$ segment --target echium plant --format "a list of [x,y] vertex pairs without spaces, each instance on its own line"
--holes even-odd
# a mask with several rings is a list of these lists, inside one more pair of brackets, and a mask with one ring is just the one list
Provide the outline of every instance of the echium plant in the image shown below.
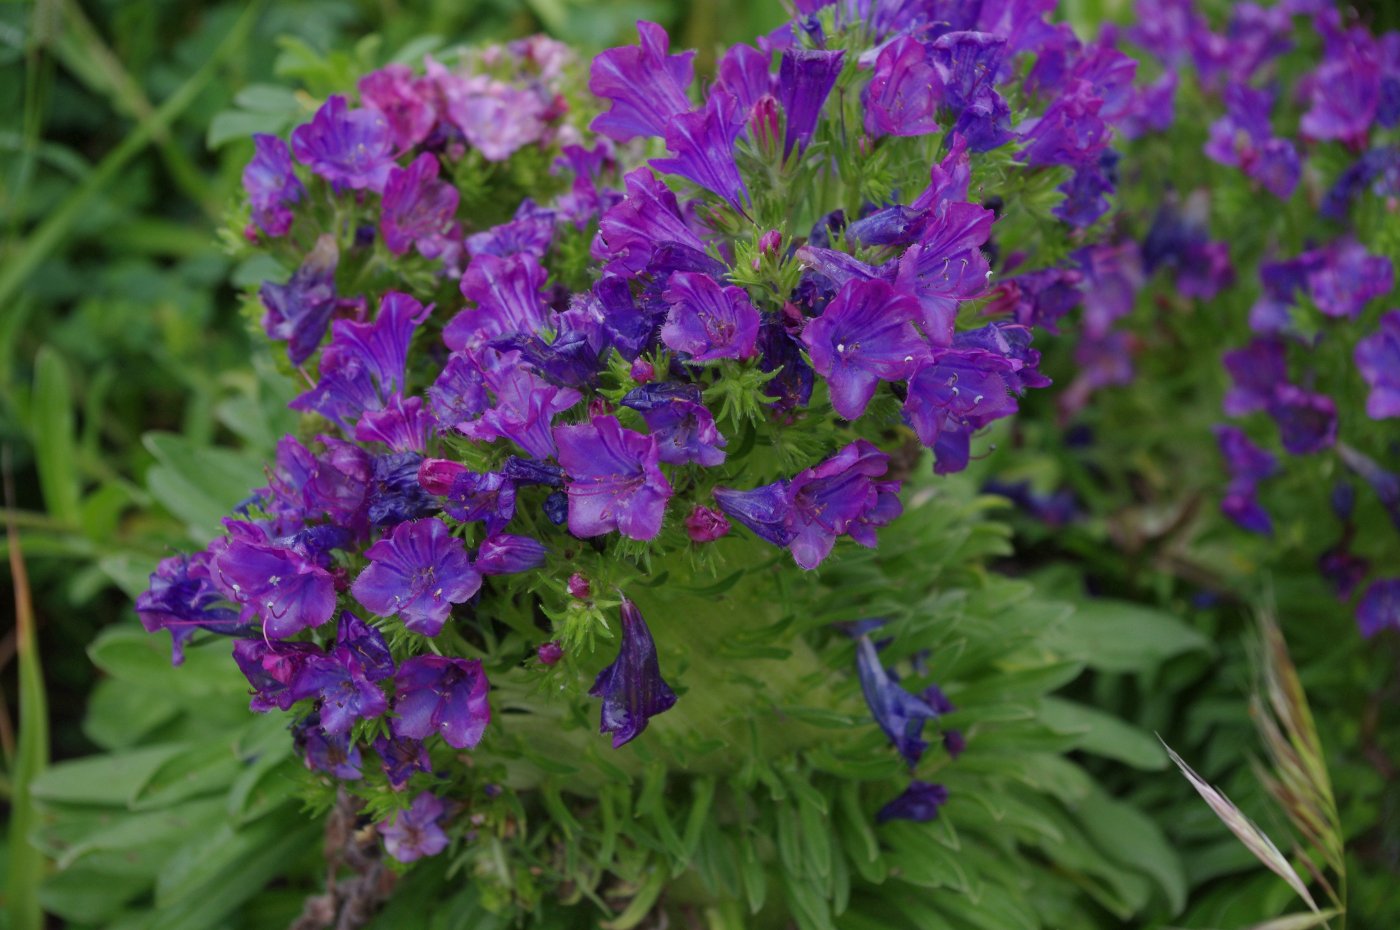
[[[989,300],[996,262],[1028,293],[1049,286],[1063,255],[1089,245],[1114,183],[1113,126],[1144,119],[1155,98],[1132,87],[1134,64],[1106,42],[1084,45],[1040,3],[899,4],[804,3],[789,26],[725,52],[708,82],[658,25],[638,23],[638,44],[603,52],[587,71],[558,44],[542,39],[366,74],[355,94],[332,96],[286,140],[262,135],[247,171],[248,245],[277,257],[289,274],[257,292],[265,332],[285,344],[302,426],[280,442],[267,478],[204,551],[165,560],[137,605],[146,629],[171,631],[176,654],[201,633],[229,635],[258,713],[285,713],[313,806],[360,818],[398,864],[424,859],[417,893],[447,898],[446,877],[467,875],[469,906],[572,926],[610,910],[615,928],[686,912],[719,926],[776,925],[927,926],[937,918],[997,927],[1083,925],[1181,898],[1171,853],[1141,821],[1156,861],[1124,863],[1094,817],[1118,804],[1058,752],[1076,743],[1036,717],[1042,696],[1077,675],[1085,660],[1059,633],[1067,611],[982,568],[1004,537],[960,478],[989,424],[1014,414],[1023,391],[1045,386],[1023,301]],[[1021,844],[1041,849],[1028,872],[996,867]]]

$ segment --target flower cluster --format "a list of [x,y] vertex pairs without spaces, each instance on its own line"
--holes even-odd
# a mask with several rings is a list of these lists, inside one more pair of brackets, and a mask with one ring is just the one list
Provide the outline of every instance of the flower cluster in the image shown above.
[[[305,388],[292,402],[302,426],[280,442],[267,479],[204,552],[165,560],[137,605],[147,630],[170,629],[177,653],[197,630],[231,636],[257,712],[291,711],[297,747],[308,768],[399,800],[380,828],[389,853],[403,862],[443,851],[466,752],[512,724],[492,714],[493,683],[509,675],[558,684],[566,700],[595,700],[601,729],[619,749],[688,698],[662,672],[684,664],[667,643],[687,619],[642,594],[681,560],[714,576],[725,561],[812,570],[854,545],[872,549],[902,510],[901,487],[922,455],[937,476],[967,470],[993,424],[1016,413],[1025,390],[1048,387],[1033,338],[1062,330],[1078,307],[1074,376],[1058,399],[1068,417],[1098,390],[1133,379],[1128,318],[1150,275],[1170,270],[1181,297],[1208,300],[1233,280],[1228,248],[1208,235],[1208,205],[1195,195],[1166,200],[1140,241],[1105,222],[1119,174],[1115,138],[1135,139],[1170,126],[1182,63],[1226,103],[1205,152],[1280,198],[1295,196],[1308,139],[1366,140],[1325,94],[1314,94],[1298,143],[1274,134],[1263,74],[1285,45],[1292,18],[1243,5],[1223,36],[1179,2],[1148,3],[1127,39],[1161,52],[1162,76],[1145,83],[1111,30],[1090,44],[1047,16],[1053,3],[989,2],[959,5],[806,3],[788,26],[722,54],[712,81],[697,79],[693,52],[673,53],[664,28],[639,22],[637,44],[605,51],[590,64],[584,100],[579,66],[562,46],[540,38],[465,55],[459,65],[390,66],[360,79],[357,102],[333,95],[285,141],[260,135],[244,178],[251,218],[246,239],[278,259],[289,274],[258,289],[264,326]],[[1265,293],[1251,317],[1259,340],[1229,356],[1231,415],[1267,411],[1291,455],[1338,449],[1338,409],[1306,376],[1288,378],[1287,348],[1317,338],[1294,320],[1302,304],[1349,322],[1392,286],[1390,264],[1345,236],[1264,268]],[[918,777],[924,723],[952,710],[940,691],[907,692],[862,635],[855,670],[871,712],[915,777],[879,818],[932,819],[948,793]],[[1233,476],[1224,509],[1244,527],[1266,534],[1272,525],[1257,490],[1279,463],[1234,426],[1217,432]],[[1355,347],[1374,417],[1400,414],[1400,312]],[[1327,38],[1327,60],[1310,82],[1390,80],[1386,55],[1326,11],[1313,14]],[[1341,212],[1360,186],[1392,184],[1396,160],[1376,148],[1328,202]],[[1357,452],[1345,460],[1400,514],[1400,481]],[[1377,582],[1362,609],[1385,625],[1397,582]],[[1389,97],[1379,91],[1367,123],[1387,124]],[[597,637],[618,640],[611,664],[594,655]],[[948,754],[962,751],[962,735],[947,731]]]

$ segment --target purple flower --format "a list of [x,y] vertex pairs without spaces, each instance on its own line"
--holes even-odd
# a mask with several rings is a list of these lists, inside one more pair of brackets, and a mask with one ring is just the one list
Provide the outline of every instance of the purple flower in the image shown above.
[[172,637],[172,666],[184,663],[184,643],[200,629],[219,633],[232,634],[246,631],[246,625],[239,621],[238,612],[230,608],[209,575],[209,555],[202,552],[191,555],[178,555],[164,559],[150,576],[148,589],[137,597],[135,606],[144,629],[152,633],[163,628],[169,630]]
[[695,543],[705,543],[712,542],[728,534],[731,528],[729,521],[720,511],[697,504],[684,521],[688,537]]
[[723,448],[727,443],[716,427],[711,413],[701,402],[701,393],[698,385],[664,382],[635,388],[622,398],[621,404],[641,412],[650,434],[656,438],[661,461],[671,464],[697,463],[704,467],[714,467],[723,463],[725,459]]
[[1279,467],[1276,457],[1254,444],[1243,431],[1236,427],[1224,425],[1218,425],[1213,428],[1222,454],[1232,477],[1254,483],[1271,477],[1278,473]]
[[518,333],[533,334],[543,331],[550,323],[549,309],[542,294],[548,274],[535,256],[528,253],[518,253],[507,257],[482,254],[473,258],[460,282],[461,294],[478,306],[460,312],[449,321],[443,331],[443,340],[451,350],[460,351],[476,348],[499,336]]
[[540,258],[547,252],[553,240],[556,222],[556,214],[554,210],[541,207],[527,197],[517,209],[512,220],[467,237],[465,244],[471,255],[492,255],[504,258],[524,251]]
[[614,662],[600,672],[588,694],[603,699],[600,733],[611,733],[613,749],[619,748],[638,736],[645,730],[651,718],[670,709],[676,703],[676,695],[661,676],[655,644],[646,622],[633,602],[623,596],[621,608],[621,640],[618,654]]
[[242,181],[249,198],[253,220],[266,235],[274,237],[285,235],[291,227],[294,218],[289,206],[298,203],[305,194],[305,189],[293,171],[290,153],[285,143],[278,137],[260,133],[253,135],[255,154],[243,171]]
[[1282,444],[1286,451],[1295,456],[1323,451],[1335,444],[1337,433],[1337,413],[1335,403],[1325,395],[1309,393],[1293,385],[1281,385],[1267,410],[1279,426]]
[[1130,240],[1121,243],[1090,246],[1077,251],[1074,256],[1084,274],[1082,326],[1087,335],[1101,336],[1109,332],[1115,322],[1130,315],[1134,306],[1137,293],[1143,284],[1143,272],[1139,247],[1136,242]]
[[404,255],[412,245],[425,257],[432,259],[441,257],[453,247],[452,235],[459,198],[457,190],[451,183],[438,180],[439,164],[435,156],[427,152],[420,154],[406,170],[395,166],[389,173],[383,196],[380,226],[386,247],[395,255]]
[[1351,201],[1365,188],[1370,186],[1372,191],[1379,195],[1393,195],[1400,192],[1400,146],[1387,146],[1369,150],[1339,176],[1325,197],[1321,207],[1322,214],[1331,219],[1341,221],[1345,219]]
[[1345,539],[1342,543],[1324,552],[1318,559],[1318,571],[1332,587],[1338,599],[1344,601],[1349,600],[1357,587],[1364,581],[1370,570],[1370,561],[1347,550]]
[[[371,476],[368,489],[366,515],[370,524],[375,527],[391,526],[437,512],[440,508],[435,500],[424,491],[416,478],[423,457],[414,452],[402,452],[375,456],[371,461]],[[347,443],[348,448],[357,448]]]
[[362,664],[352,650],[338,648],[330,654],[312,655],[305,660],[292,682],[290,695],[294,701],[315,697],[320,698],[319,717],[324,733],[331,736],[347,734],[356,720],[377,718],[388,710],[388,702],[380,688],[370,681]]
[[298,642],[270,642],[260,639],[240,639],[234,643],[233,656],[234,660],[253,688],[249,709],[257,713],[266,713],[273,709],[288,710],[295,701],[290,687],[307,661],[322,653],[313,644]]
[[669,348],[688,354],[695,363],[725,358],[748,358],[755,353],[760,317],[742,288],[733,286],[723,287],[708,275],[694,272],[679,272],[672,275],[663,296],[670,308],[660,338]]
[[288,342],[288,355],[293,365],[300,365],[313,354],[323,337],[332,315],[338,305],[334,282],[335,270],[340,258],[334,235],[324,234],[285,286],[265,281],[258,292],[265,311],[262,325],[270,338]]
[[552,666],[558,663],[563,657],[564,653],[562,648],[557,642],[550,641],[541,644],[537,649],[537,658],[544,666]]
[[445,812],[444,803],[430,792],[423,792],[416,797],[409,809],[397,811],[375,825],[384,841],[386,851],[396,860],[405,863],[436,855],[447,847],[448,840],[439,823]]
[[357,422],[353,435],[360,442],[379,442],[385,444],[395,453],[423,452],[434,429],[434,420],[425,410],[422,398],[415,396],[405,399],[395,392],[380,410],[367,410]]
[[362,103],[384,116],[390,126],[394,149],[405,152],[422,142],[428,137],[437,121],[431,82],[414,77],[412,70],[406,64],[392,63],[361,78],[357,85]]
[[943,474],[961,470],[966,465],[968,436],[973,432],[1018,410],[1012,393],[1019,393],[1024,385],[1041,386],[1047,382],[1034,375],[1034,362],[1020,356],[1028,332],[1024,328],[994,325],[958,334],[954,346],[939,352],[910,379],[903,413],[923,444],[936,450],[935,472]]
[[1324,39],[1324,59],[1315,72],[1305,81],[1304,90],[1310,99],[1310,108],[1302,116],[1299,127],[1304,137],[1312,139],[1338,140],[1358,149],[1365,143],[1381,103],[1381,69],[1378,46],[1364,26],[1343,30],[1339,11],[1330,9],[1313,18]]
[[431,314],[432,306],[425,308],[411,296],[398,292],[388,292],[381,299],[378,315],[372,323],[337,319],[332,328],[332,340],[323,353],[316,387],[296,398],[290,405],[293,410],[317,412],[346,429],[367,410],[380,410],[405,386],[405,368],[409,346],[416,328]]
[[961,302],[980,296],[986,291],[990,267],[980,248],[987,240],[994,220],[993,212],[971,203],[946,203],[937,208],[935,215],[922,231],[919,241],[906,250],[899,260],[895,284],[898,290],[914,294],[919,300],[921,325],[930,342],[935,345],[949,345],[952,341],[957,309]]
[[945,89],[943,103],[959,115],[953,129],[963,137],[972,151],[983,152],[996,148],[1011,140],[1009,107],[995,89],[1007,45],[1007,37],[964,30],[944,34],[935,41],[932,48],[933,60]]
[[1047,108],[1044,114],[1022,129],[1019,137],[1026,144],[1019,157],[1029,166],[1060,165],[1081,165],[1095,160],[1110,140],[1110,131],[1100,113],[1104,103],[1087,80],[1074,79],[1068,82],[1067,87]]
[[558,447],[558,460],[567,477],[569,531],[579,537],[599,536],[615,530],[633,539],[651,540],[659,533],[666,505],[674,490],[658,467],[660,454],[656,438],[623,429],[614,416],[595,416],[590,423],[555,428],[554,434]]
[[621,143],[638,136],[664,137],[673,118],[690,110],[691,104],[687,94],[693,78],[693,50],[669,56],[669,37],[663,27],[646,21],[637,21],[639,45],[608,49],[596,56],[592,64],[588,87],[594,96],[611,102],[611,108],[594,119],[589,128]]
[[359,746],[352,742],[349,734],[326,734],[320,724],[319,713],[313,712],[293,727],[294,745],[301,754],[308,769],[322,771],[344,780],[357,780],[362,778],[362,755]]
[[937,131],[936,112],[944,94],[942,80],[929,61],[927,47],[911,36],[900,36],[883,47],[877,57],[871,77],[862,97],[865,107],[864,125],[867,132],[876,137],[884,135],[907,136],[926,135]]
[[364,553],[371,563],[354,582],[351,591],[360,603],[379,616],[400,616],[408,629],[426,636],[436,636],[441,630],[454,604],[465,603],[481,586],[481,575],[473,566],[462,541],[452,536],[446,525],[435,517],[400,524],[385,538],[375,543]]
[[940,809],[948,801],[948,791],[944,785],[914,780],[898,797],[884,805],[877,814],[877,822],[883,823],[892,820],[899,819],[917,822],[927,822],[936,819]]
[[653,159],[650,163],[656,170],[685,178],[720,197],[741,214],[750,197],[735,161],[734,142],[743,130],[744,124],[734,99],[726,93],[712,93],[703,107],[693,112],[679,114],[672,119],[665,133],[667,147],[675,157],[663,159]]
[[334,612],[336,600],[334,579],[325,569],[294,551],[247,536],[233,539],[215,558],[213,566],[222,587],[244,606],[244,618],[254,614],[261,618],[264,636],[270,639],[286,639],[305,629],[314,628],[328,621]]
[[374,748],[380,757],[382,767],[392,790],[401,791],[406,787],[411,776],[417,772],[431,773],[432,769],[430,756],[422,742],[412,739],[392,739],[381,736],[375,739]]
[[927,748],[927,742],[921,738],[926,721],[937,719],[940,714],[928,702],[906,690],[881,662],[875,645],[867,634],[862,633],[857,639],[857,669],[862,691],[873,718],[911,768],[917,765]]
[[1238,167],[1281,199],[1288,199],[1297,185],[1301,170],[1297,152],[1291,142],[1273,136],[1268,119],[1274,97],[1268,90],[1258,90],[1234,81],[1225,90],[1226,115],[1211,125],[1209,138],[1204,150],[1207,155],[1219,163]]
[[474,421],[459,423],[456,428],[471,439],[482,442],[489,442],[503,438],[515,443],[529,455],[542,460],[555,455],[552,420],[555,415],[573,407],[582,397],[577,390],[555,386],[534,375],[529,369],[501,357],[483,372],[484,380],[494,399],[494,405]]
[[928,349],[912,324],[919,314],[919,304],[913,297],[898,292],[883,281],[851,280],[845,284],[819,317],[808,322],[801,336],[816,371],[827,379],[833,406],[841,417],[852,421],[863,414],[880,381],[896,381],[908,379],[918,365],[929,357]]
[[[1076,166],[1072,178],[1058,187],[1058,191],[1065,194],[1065,199],[1052,210],[1052,214],[1073,226],[1085,228],[1093,225],[1111,207],[1106,195],[1114,192],[1115,184],[1117,152],[1105,148],[1098,161]],[[1111,167],[1105,170],[1104,162],[1109,162]]]
[[784,50],[780,61],[777,92],[777,98],[786,116],[786,127],[784,145],[784,159],[790,156],[794,148],[804,152],[812,137],[824,104],[842,68],[844,52],[791,48]]
[[769,319],[762,324],[757,345],[760,353],[760,369],[777,375],[765,385],[765,395],[774,398],[773,409],[779,412],[792,410],[809,403],[816,374],[802,356],[800,342],[791,335],[779,319]]
[[687,223],[674,193],[646,167],[628,173],[624,179],[626,197],[603,214],[591,252],[592,258],[607,261],[606,272],[631,278],[646,268],[654,252],[663,245],[674,244],[703,255],[706,247]]
[[1339,456],[1349,469],[1369,485],[1397,528],[1400,528],[1400,475],[1386,470],[1374,460],[1344,443],[1337,446]]
[[889,457],[864,440],[856,440],[816,467],[802,471],[792,478],[743,492],[719,486],[713,493],[721,509],[764,539],[791,551],[797,564],[807,570],[815,569],[830,553],[838,536],[847,535],[859,544],[873,548],[875,541],[874,529],[888,523],[899,515],[898,482],[873,482],[887,472]]
[[489,683],[479,660],[468,660],[431,655],[411,657],[403,662],[395,676],[396,694],[391,730],[394,738],[423,740],[433,733],[439,733],[447,744],[457,749],[473,748],[480,742],[491,717],[488,699]]
[[539,541],[527,536],[501,533],[489,536],[483,540],[477,554],[476,569],[484,575],[495,575],[519,573],[537,568],[544,564],[548,554],[548,548]]
[[1136,139],[1151,133],[1164,132],[1172,126],[1175,116],[1174,102],[1179,79],[1178,72],[1167,71],[1150,84],[1140,89],[1135,105],[1118,124],[1119,130],[1126,139]]
[[339,620],[336,639],[336,650],[345,652],[352,657],[370,681],[381,681],[393,675],[395,666],[390,652],[380,632],[349,611],[343,611]]
[[388,120],[376,110],[366,109],[349,110],[344,96],[332,95],[318,110],[311,123],[298,126],[292,133],[292,148],[298,160],[329,181],[338,192],[346,188],[383,191],[395,158],[392,132]]
[[454,518],[462,522],[482,521],[488,534],[495,534],[504,529],[514,517],[516,505],[516,484],[500,472],[478,473],[464,470],[452,479],[445,493],[444,509]]
[[533,88],[517,87],[484,74],[457,75],[429,65],[429,75],[435,79],[446,103],[447,115],[469,144],[475,148],[486,161],[503,162],[524,146],[541,140],[547,130],[546,121],[550,101]]
[[1377,331],[1358,341],[1354,350],[1355,365],[1370,389],[1366,404],[1367,416],[1373,419],[1400,417],[1400,310],[1392,310],[1381,316]]
[[1231,416],[1240,416],[1268,408],[1278,388],[1287,383],[1287,369],[1284,343],[1273,339],[1256,339],[1244,348],[1227,352],[1224,357],[1224,364],[1234,383],[1234,387],[1226,394],[1223,404],[1224,412]]
[[1400,578],[1376,580],[1368,587],[1357,606],[1356,618],[1362,637],[1369,639],[1385,629],[1400,630]]
[[1389,293],[1393,284],[1393,268],[1389,258],[1369,254],[1361,244],[1350,238],[1333,243],[1319,252],[1319,259],[1307,273],[1306,279],[1308,290],[1319,310],[1334,318],[1357,318],[1369,300]]
[[453,352],[427,393],[432,411],[439,427],[444,430],[454,428],[457,424],[479,418],[490,408],[490,398],[487,392],[484,378],[473,356],[460,352]]

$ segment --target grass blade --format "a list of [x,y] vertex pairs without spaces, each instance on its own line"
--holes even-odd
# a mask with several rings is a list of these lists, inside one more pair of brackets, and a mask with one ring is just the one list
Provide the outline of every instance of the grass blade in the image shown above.
[[[49,754],[49,736],[45,689],[38,650],[31,596],[17,528],[11,518],[6,527],[17,624],[17,658],[19,678],[18,739],[11,788],[11,808],[6,894],[10,927],[14,930],[43,930],[44,920],[38,894],[45,867],[43,856],[31,843],[29,837],[37,825],[38,817],[30,787],[47,765]],[[3,464],[6,499],[13,499],[7,446]]]
[[35,363],[35,379],[28,421],[43,498],[50,515],[61,524],[74,527],[78,524],[80,512],[80,479],[78,474],[72,394],[66,366],[61,356],[50,347],[44,346],[37,352]]

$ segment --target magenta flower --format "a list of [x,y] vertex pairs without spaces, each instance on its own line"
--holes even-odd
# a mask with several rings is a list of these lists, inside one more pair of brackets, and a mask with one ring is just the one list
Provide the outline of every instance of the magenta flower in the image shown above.
[[638,136],[664,137],[674,116],[688,112],[692,106],[687,94],[693,78],[693,50],[669,56],[670,39],[664,28],[651,22],[637,21],[639,45],[608,49],[596,56],[592,64],[588,87],[594,96],[612,102],[610,109],[593,120],[589,128],[621,143]]
[[913,36],[901,36],[888,43],[877,56],[871,78],[862,96],[866,108],[864,123],[867,132],[876,137],[883,135],[910,136],[926,135],[937,131],[936,112],[943,96],[942,80],[929,60],[927,48]]
[[233,658],[253,689],[249,709],[257,713],[266,713],[275,708],[284,711],[290,709],[295,700],[292,694],[291,685],[305,664],[314,656],[321,655],[320,650],[311,643],[295,642],[269,642],[262,639],[239,639],[234,643]]
[[435,156],[426,152],[419,155],[407,169],[395,167],[390,171],[384,191],[380,228],[387,248],[396,255],[404,255],[413,245],[425,258],[439,258],[452,247],[452,235],[459,198],[457,190],[451,183],[438,180],[439,164]]
[[622,428],[614,416],[595,416],[590,423],[555,428],[554,436],[558,446],[558,460],[567,477],[569,531],[579,537],[599,536],[615,530],[633,539],[651,540],[659,533],[666,505],[674,491],[658,466],[660,454],[656,439]]
[[396,694],[391,729],[394,738],[423,740],[437,732],[452,748],[463,749],[474,748],[482,738],[491,716],[488,700],[489,683],[479,660],[467,660],[431,655],[410,657],[401,664],[395,677]]
[[661,331],[661,339],[670,348],[688,354],[695,363],[725,358],[748,358],[754,354],[760,321],[760,316],[741,287],[723,287],[707,274],[693,272],[676,272],[671,277],[663,296],[670,308]]
[[600,733],[611,733],[613,749],[619,748],[642,733],[652,717],[669,710],[676,703],[676,695],[661,676],[655,644],[646,622],[633,602],[624,596],[621,607],[621,641],[618,655],[614,662],[600,672],[588,694],[603,699],[600,727]]
[[1381,316],[1376,332],[1358,341],[1354,350],[1354,362],[1363,379],[1370,388],[1366,405],[1367,415],[1373,419],[1400,417],[1400,310],[1392,310]]
[[416,797],[409,809],[397,811],[376,826],[384,841],[386,851],[397,861],[406,863],[441,853],[448,846],[448,840],[439,823],[445,812],[444,803],[430,792],[423,792]]
[[814,369],[827,379],[833,406],[841,417],[852,421],[863,414],[880,381],[897,381],[909,378],[917,366],[929,357],[928,348],[912,324],[919,314],[919,303],[911,296],[899,293],[883,281],[851,280],[845,284],[819,317],[808,322],[802,334],[802,341],[808,348]]
[[426,139],[437,122],[434,100],[435,94],[430,81],[416,77],[406,64],[392,63],[361,78],[357,85],[363,105],[381,113],[390,125],[394,148],[398,151],[406,152]]
[[687,223],[674,193],[646,167],[629,172],[624,179],[626,197],[603,213],[591,252],[593,258],[607,262],[606,272],[632,278],[644,270],[657,249],[668,244],[687,249],[694,254],[705,255],[705,245]]
[[683,177],[720,197],[741,214],[750,197],[735,161],[734,144],[745,124],[733,97],[719,92],[711,94],[703,107],[693,112],[678,114],[670,122],[665,135],[667,147],[674,157],[663,159],[653,159],[650,163],[656,170]]
[[394,452],[422,452],[434,430],[434,420],[426,410],[422,398],[415,396],[406,399],[396,393],[387,400],[382,409],[366,411],[357,422],[353,435],[360,442],[381,442]]
[[947,203],[942,205],[922,228],[919,240],[905,251],[898,261],[895,285],[899,290],[914,294],[919,300],[920,320],[924,333],[933,345],[948,345],[952,343],[955,318],[961,302],[980,296],[987,291],[989,265],[980,248],[987,241],[995,217],[991,211],[971,203]]
[[543,296],[547,273],[533,254],[522,252],[505,257],[483,254],[473,258],[460,282],[461,294],[478,306],[460,312],[449,321],[443,331],[443,339],[450,349],[461,351],[483,345],[495,337],[517,333],[533,334],[543,331],[550,322],[550,313]]
[[432,72],[446,100],[447,114],[465,138],[487,161],[502,162],[525,146],[540,141],[546,133],[549,101],[533,88],[521,88],[485,75],[456,76],[441,72]]
[[712,542],[728,534],[731,529],[730,522],[721,511],[697,504],[685,520],[685,526],[688,537],[695,543],[705,543]]
[[493,398],[493,405],[476,420],[458,423],[456,428],[471,439],[488,442],[503,438],[514,442],[529,455],[542,460],[552,457],[555,453],[552,420],[555,415],[574,406],[582,396],[576,389],[553,386],[532,373],[528,368],[511,362],[504,356],[483,372],[484,381]]
[[285,142],[275,136],[264,134],[253,134],[255,154],[243,171],[242,181],[249,198],[253,220],[266,235],[274,237],[285,235],[291,227],[294,217],[289,207],[299,202],[305,194],[305,189],[294,173],[290,153]]
[[383,191],[396,156],[389,121],[377,110],[365,109],[350,110],[344,96],[332,95],[318,110],[311,123],[299,126],[292,132],[292,148],[298,160],[329,181],[337,191],[346,189]]
[[364,553],[371,563],[352,584],[351,592],[361,604],[379,616],[400,616],[408,629],[426,636],[436,636],[441,630],[454,604],[464,603],[478,591],[481,585],[481,575],[473,566],[462,541],[452,536],[446,525],[436,518],[426,518],[398,524],[389,536],[375,543]]
[[297,397],[290,405],[293,410],[317,412],[346,429],[366,411],[382,410],[404,386],[407,354],[414,333],[432,311],[407,294],[391,291],[382,296],[377,317],[369,323],[338,319],[332,326],[333,339],[322,354],[319,378],[315,388]]

